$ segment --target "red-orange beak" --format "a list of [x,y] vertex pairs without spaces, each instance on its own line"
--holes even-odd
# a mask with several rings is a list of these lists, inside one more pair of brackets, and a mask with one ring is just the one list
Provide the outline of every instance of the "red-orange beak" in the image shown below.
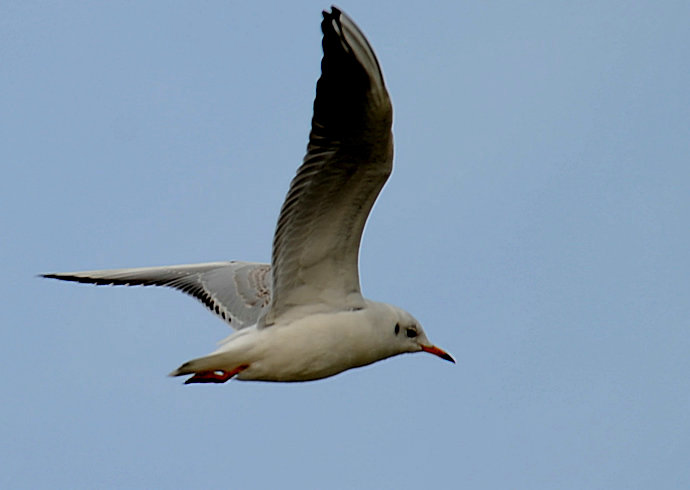
[[435,346],[431,346],[421,345],[422,350],[429,353],[433,354],[441,358],[450,362],[455,363],[455,361],[448,353],[441,349]]

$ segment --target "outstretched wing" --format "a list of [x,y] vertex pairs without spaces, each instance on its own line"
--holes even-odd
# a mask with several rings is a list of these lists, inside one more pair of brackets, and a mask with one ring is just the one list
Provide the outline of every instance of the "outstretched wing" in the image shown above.
[[321,304],[328,308],[360,308],[364,303],[360,289],[358,269],[359,246],[365,222],[377,196],[391,172],[393,156],[392,107],[377,59],[364,35],[349,17],[333,6],[332,12],[324,12],[322,25],[324,54],[321,65],[322,74],[317,84],[312,125],[306,156],[293,181],[281,210],[274,238],[272,258],[273,278],[273,297],[266,321],[267,326],[290,308],[310,304]]
[[42,277],[100,285],[163,286],[175,288],[198,299],[208,308],[235,329],[240,329],[255,323],[268,307],[271,295],[271,275],[270,266],[266,264],[233,261],[171,266],[119,269],[43,274]]

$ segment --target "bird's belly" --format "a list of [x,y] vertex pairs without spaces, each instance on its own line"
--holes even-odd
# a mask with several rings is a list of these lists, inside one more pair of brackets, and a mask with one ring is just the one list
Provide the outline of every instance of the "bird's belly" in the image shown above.
[[[270,327],[265,330],[265,338],[261,340],[261,345],[257,350],[257,355],[254,361],[250,363],[248,368],[238,375],[236,379],[243,380],[293,382],[316,380],[332,376],[346,370],[375,362],[379,358],[363,345],[356,329],[339,329],[329,326],[308,324],[302,326]],[[272,327],[277,329],[271,332]]]

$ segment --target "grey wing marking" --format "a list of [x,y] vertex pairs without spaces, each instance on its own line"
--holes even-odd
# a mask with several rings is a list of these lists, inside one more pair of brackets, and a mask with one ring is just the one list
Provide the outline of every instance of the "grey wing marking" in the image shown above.
[[357,308],[363,306],[358,270],[359,245],[366,220],[376,198],[391,172],[393,156],[392,121],[392,107],[378,62],[365,36],[347,16],[334,7],[331,13],[325,12],[322,24],[324,53],[321,65],[321,76],[317,83],[311,131],[306,156],[291,185],[281,210],[274,238],[272,258],[273,276],[273,295],[271,307],[266,319],[267,326],[290,308],[306,304],[320,304],[334,308]]
[[100,285],[157,286],[171,287],[194,297],[235,329],[240,329],[255,323],[268,307],[271,296],[271,270],[268,264],[241,262],[215,262],[211,263],[154,267],[104,270],[43,274],[42,277]]

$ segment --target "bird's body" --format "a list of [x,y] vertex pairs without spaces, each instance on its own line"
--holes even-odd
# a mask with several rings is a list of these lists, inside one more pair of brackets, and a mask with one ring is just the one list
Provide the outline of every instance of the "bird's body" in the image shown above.
[[280,213],[274,238],[271,264],[240,262],[219,262],[187,265],[45,274],[44,277],[103,285],[151,285],[172,287],[196,297],[237,331],[224,340],[215,352],[183,364],[170,375],[192,375],[186,383],[220,383],[234,377],[241,380],[274,381],[306,381],[329,377],[345,370],[369,364],[401,353],[426,351],[452,362],[451,356],[430,343],[416,319],[398,307],[365,299],[361,294],[358,269],[359,246],[364,225],[375,200],[391,172],[393,159],[392,108],[378,62],[367,40],[351,19],[334,7],[331,12],[324,12],[322,74],[318,82],[307,154],[292,183]]
[[171,374],[176,375],[192,374],[196,372],[220,371],[228,372],[242,365],[249,366],[237,374],[238,380],[283,381],[308,381],[328,377],[348,369],[363,366],[399,353],[389,341],[390,331],[381,329],[382,325],[390,324],[396,315],[393,306],[369,301],[363,309],[301,315],[296,314],[294,319],[286,318],[268,328],[252,326],[234,333],[225,340],[215,352],[208,356],[186,363]]

